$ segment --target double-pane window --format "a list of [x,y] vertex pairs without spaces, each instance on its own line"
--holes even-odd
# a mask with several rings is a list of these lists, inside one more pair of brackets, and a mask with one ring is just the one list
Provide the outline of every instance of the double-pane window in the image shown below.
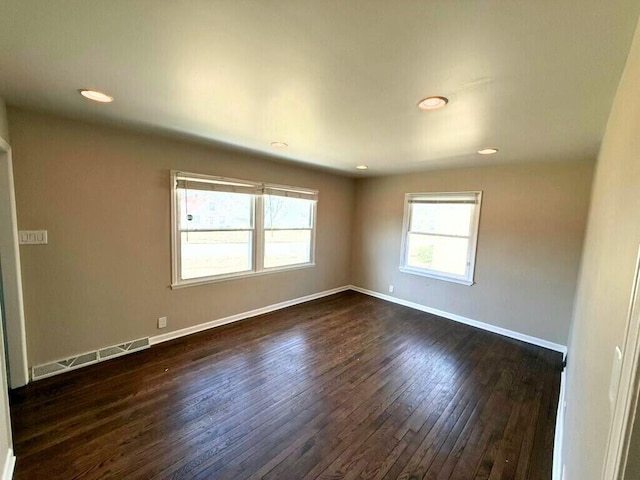
[[259,183],[249,181],[173,172],[172,183],[174,187],[173,204],[173,286],[203,282],[313,264],[315,216],[317,192],[312,190]]

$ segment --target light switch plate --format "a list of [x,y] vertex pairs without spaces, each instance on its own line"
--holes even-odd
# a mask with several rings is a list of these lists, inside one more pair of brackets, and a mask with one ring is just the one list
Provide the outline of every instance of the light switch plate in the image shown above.
[[46,230],[21,230],[17,233],[19,233],[19,245],[40,244],[48,244],[48,236]]

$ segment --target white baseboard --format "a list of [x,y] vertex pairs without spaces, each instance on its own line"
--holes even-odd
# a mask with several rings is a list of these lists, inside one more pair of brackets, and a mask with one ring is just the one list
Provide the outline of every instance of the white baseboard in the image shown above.
[[4,467],[3,467],[1,480],[12,480],[15,466],[16,458],[14,454],[13,449],[9,448],[7,452],[6,458],[4,463]]
[[154,345],[213,328],[278,310],[345,291],[352,290],[388,301],[429,313],[448,319],[512,338],[553,350],[566,354],[566,347],[561,345],[506,329],[440,310],[423,305],[351,285],[340,287],[293,299],[274,304],[196,325],[182,329],[155,336],[149,338],[149,347]]
[[561,380],[559,397],[554,441],[553,458],[552,480],[563,480],[563,473],[562,450],[564,425],[565,409],[566,375],[566,368],[561,374]]
[[336,288],[297,298],[245,312],[240,313],[182,329],[155,336],[150,338],[150,344],[153,345],[220,326],[278,310],[302,303],[342,292],[350,289],[350,285]]
[[[131,350],[121,348],[122,352],[118,353],[109,353],[109,355],[103,357],[101,351],[121,347],[118,345],[104,348],[74,356],[71,360],[77,357],[93,353],[96,355],[96,360],[94,360],[70,367],[66,367],[49,373],[37,376],[32,375],[32,380],[38,380],[65,373],[80,368],[141,350],[160,343],[230,323],[281,309],[341,292],[349,290],[349,285],[301,297],[219,319],[152,337],[145,337],[141,339],[120,342],[123,344],[130,344],[148,339],[148,345]],[[65,363],[71,359],[64,359],[59,361],[49,362],[50,364]],[[47,366],[48,364],[39,366]]]
[[500,327],[475,320],[459,315],[440,310],[420,304],[377,292],[351,285],[350,289],[361,293],[428,313],[494,333],[556,351],[566,354],[567,348],[566,346],[535,337]]
[[154,345],[188,335],[274,311],[348,290],[352,290],[391,302],[429,313],[451,320],[522,341],[566,354],[566,346],[562,345],[507,329],[475,320],[459,315],[447,312],[430,307],[352,285],[348,285],[271,305],[225,317],[182,329],[155,336],[150,338],[150,344]]

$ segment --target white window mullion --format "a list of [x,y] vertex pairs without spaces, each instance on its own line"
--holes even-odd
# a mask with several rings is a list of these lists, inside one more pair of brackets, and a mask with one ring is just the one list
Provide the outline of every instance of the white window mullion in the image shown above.
[[411,199],[411,195],[406,193],[405,198],[405,207],[403,223],[403,230],[401,252],[401,268],[406,266],[408,263],[408,244],[411,226],[412,218],[412,212],[413,212],[410,199]]
[[264,195],[257,195],[254,205],[255,207],[254,220],[255,224],[254,247],[254,269],[256,272],[260,272],[264,270]]
[[317,206],[317,196],[315,201],[313,202],[311,207],[312,211],[311,213],[312,217],[311,233],[310,258],[310,262],[315,265],[315,256],[316,238]]
[[175,174],[172,174],[170,179],[171,183],[171,221],[173,226],[171,239],[172,253],[172,285],[178,284],[181,280],[181,273],[182,269],[181,264],[181,234],[178,226],[180,214],[179,210],[180,206],[180,202],[178,201],[179,191],[176,187],[177,183],[177,179]]
[[475,264],[477,252],[477,245],[482,199],[482,192],[478,191],[476,197],[476,206],[473,213],[473,216],[470,222],[470,229],[469,246],[468,250],[469,254],[468,263],[468,274],[471,279],[473,279],[475,268]]

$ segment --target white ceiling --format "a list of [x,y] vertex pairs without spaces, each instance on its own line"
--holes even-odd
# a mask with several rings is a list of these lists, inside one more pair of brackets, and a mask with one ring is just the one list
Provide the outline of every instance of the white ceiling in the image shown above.
[[[0,95],[8,104],[55,111],[62,115],[154,129],[242,147],[355,174],[354,166],[367,163],[371,174],[487,163],[595,158],[640,9],[638,0],[224,0],[1,0],[0,5]],[[418,111],[415,104],[427,95],[445,95],[451,101],[445,110],[434,112]],[[115,102],[105,106],[86,101],[76,93],[78,88],[95,88],[115,96]],[[478,157],[476,149],[495,145],[501,152],[491,157]],[[291,146],[285,151],[274,151],[271,141],[285,141]]]

